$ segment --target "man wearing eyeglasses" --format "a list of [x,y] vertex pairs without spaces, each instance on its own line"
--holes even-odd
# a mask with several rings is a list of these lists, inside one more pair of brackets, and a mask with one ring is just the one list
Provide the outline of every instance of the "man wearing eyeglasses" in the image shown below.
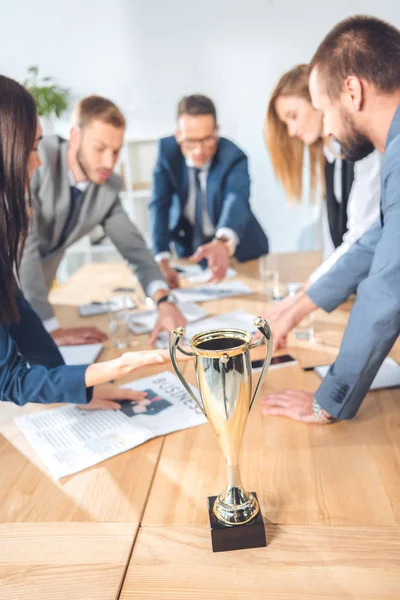
[[268,252],[268,240],[260,225],[251,211],[249,200],[250,192],[250,181],[246,156],[233,142],[219,136],[215,104],[208,98],[201,95],[191,95],[183,98],[178,104],[177,119],[177,129],[175,135],[161,139],[159,143],[158,156],[153,176],[152,198],[150,205],[153,245],[153,252],[171,289],[179,286],[178,274],[170,265],[172,243],[179,257],[188,257],[204,266],[208,263],[211,273],[211,282],[218,282],[225,277],[229,264],[229,258],[234,255],[240,261],[250,260]]

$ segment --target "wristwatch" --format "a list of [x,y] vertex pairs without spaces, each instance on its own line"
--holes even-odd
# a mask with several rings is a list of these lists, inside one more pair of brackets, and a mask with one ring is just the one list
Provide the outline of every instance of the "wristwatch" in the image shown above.
[[166,302],[176,304],[176,300],[174,296],[171,294],[166,294],[166,295],[159,298],[156,302],[157,307],[161,304]]
[[324,414],[324,410],[319,404],[317,401],[315,396],[314,395],[312,402],[312,409],[313,413],[317,418],[319,422],[324,423],[326,424],[331,423],[335,420],[334,417],[328,417]]
[[232,239],[222,236],[221,237],[214,238],[222,242],[228,252],[229,257],[233,257],[235,250],[235,245]]

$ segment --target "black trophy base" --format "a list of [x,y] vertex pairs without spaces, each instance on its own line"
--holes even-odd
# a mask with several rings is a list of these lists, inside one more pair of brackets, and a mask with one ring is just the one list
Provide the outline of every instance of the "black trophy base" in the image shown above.
[[[221,523],[216,517],[213,512],[213,507],[216,496],[208,497],[208,508],[211,531],[212,546],[213,552],[220,552],[245,549],[263,547],[267,545],[266,541],[265,530],[261,511],[249,522],[245,524],[231,526]],[[256,492],[252,494],[257,498]]]

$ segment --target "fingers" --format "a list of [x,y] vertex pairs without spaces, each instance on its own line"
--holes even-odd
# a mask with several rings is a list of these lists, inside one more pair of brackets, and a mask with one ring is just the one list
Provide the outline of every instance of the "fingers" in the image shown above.
[[114,388],[112,391],[112,395],[109,400],[122,400],[137,401],[141,401],[145,400],[147,396],[147,392],[133,390],[126,388]]
[[285,336],[278,336],[274,337],[274,333],[272,331],[273,337],[273,352],[280,349],[281,348],[286,347],[287,343],[287,337]]
[[279,407],[284,408],[292,406],[293,404],[294,397],[289,396],[284,393],[276,393],[274,394],[270,394],[265,396],[261,399],[261,403],[263,407]]
[[156,325],[150,337],[150,344],[154,346],[157,340],[158,335],[160,332],[162,328],[160,323],[156,323]]
[[96,327],[81,327],[83,328],[71,329],[71,334],[75,334],[84,338],[94,338],[100,341],[104,341],[108,339],[106,334],[102,331]]
[[207,256],[207,251],[205,247],[206,246],[199,246],[199,247],[196,251],[189,259],[190,261],[194,262],[198,262],[204,258],[208,257]]
[[89,404],[79,407],[83,410],[96,410],[98,409],[113,410],[117,409],[118,410],[121,408],[119,403],[112,400],[100,399],[94,398]]
[[132,352],[123,354],[123,357],[126,363],[130,365],[132,369],[139,368],[143,366],[155,364],[161,364],[169,360],[169,350],[152,350],[154,351]]
[[212,276],[210,280],[209,279],[209,283],[218,283],[224,279],[225,274],[222,269],[218,268],[219,269],[212,270]]

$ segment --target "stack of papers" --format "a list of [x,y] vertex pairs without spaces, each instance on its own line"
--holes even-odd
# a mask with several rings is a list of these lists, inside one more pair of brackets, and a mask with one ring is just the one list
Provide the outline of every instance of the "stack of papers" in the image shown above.
[[[148,310],[138,311],[133,314],[132,315],[129,320],[129,329],[136,335],[147,333],[154,330],[158,314],[156,309]],[[193,302],[178,302],[177,306],[180,310],[188,323],[204,318],[209,313]]]
[[[139,402],[125,401],[121,402],[121,410],[82,410],[76,405],[67,405],[60,408],[50,409],[16,418],[15,422],[27,439],[52,476],[57,479],[80,471],[133,448],[154,437],[205,423],[206,418],[183,387],[178,378],[169,371],[166,371],[134,382],[124,387],[147,392],[146,400]],[[193,393],[199,398],[197,389],[192,386]]]
[[251,294],[253,293],[253,290],[238,280],[228,282],[224,281],[216,284],[200,286],[193,288],[185,288],[174,290],[173,294],[176,298],[178,302],[186,302],[190,301],[195,302],[200,302],[220,299],[220,298]]

